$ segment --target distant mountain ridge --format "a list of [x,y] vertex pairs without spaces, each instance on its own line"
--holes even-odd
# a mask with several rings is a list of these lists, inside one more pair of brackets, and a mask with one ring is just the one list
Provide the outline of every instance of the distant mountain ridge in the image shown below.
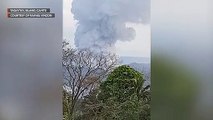
[[121,56],[120,59],[121,63],[124,64],[137,63],[150,63],[150,58],[144,57],[135,57],[125,56]]

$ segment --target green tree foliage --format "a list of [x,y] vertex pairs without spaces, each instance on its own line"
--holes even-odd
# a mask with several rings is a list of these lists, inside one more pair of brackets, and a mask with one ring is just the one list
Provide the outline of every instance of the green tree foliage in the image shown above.
[[140,91],[142,87],[144,82],[143,75],[129,66],[123,65],[124,66],[120,66],[113,71],[108,77],[107,80],[102,83],[100,87],[101,91],[100,95],[99,95],[101,100],[105,101],[106,100],[113,97],[117,102],[124,102],[128,99],[134,94],[138,94]]
[[142,74],[130,67],[125,65],[124,65],[117,67],[114,71],[110,73],[106,80],[102,82],[99,88],[95,90],[85,97],[82,103],[82,116],[79,116],[79,119],[84,120],[139,120],[150,120],[150,95],[149,86],[144,87],[143,84],[144,83],[143,74]]
[[71,112],[71,108],[70,110],[71,106],[71,97],[69,93],[67,92],[65,91],[67,90],[63,90],[63,120],[71,120],[72,119]]

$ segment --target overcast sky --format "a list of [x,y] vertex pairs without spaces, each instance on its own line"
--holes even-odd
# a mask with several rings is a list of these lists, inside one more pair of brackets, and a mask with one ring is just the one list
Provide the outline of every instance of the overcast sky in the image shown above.
[[[129,22],[128,26],[133,26],[136,32],[136,36],[134,40],[125,42],[118,41],[115,46],[116,46],[116,53],[121,56],[125,56],[144,57],[150,57],[151,41],[151,34],[150,25],[136,24],[130,24]],[[73,15],[71,12],[71,7],[72,0],[64,0],[63,3],[63,28],[64,26],[63,33],[63,38],[70,41],[72,46],[74,47],[74,35],[75,31],[77,24],[76,26],[77,21],[74,20]]]

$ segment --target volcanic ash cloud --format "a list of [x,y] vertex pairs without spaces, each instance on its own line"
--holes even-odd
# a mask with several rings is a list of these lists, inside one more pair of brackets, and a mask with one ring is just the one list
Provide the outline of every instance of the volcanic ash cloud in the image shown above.
[[135,38],[135,31],[133,28],[126,26],[126,23],[140,23],[145,24],[149,23],[150,19],[150,0],[73,0],[72,7],[72,12],[74,15],[74,19],[78,21],[78,25],[75,34],[75,45],[78,49],[87,48],[108,49],[113,48],[117,40],[124,41],[129,41]]

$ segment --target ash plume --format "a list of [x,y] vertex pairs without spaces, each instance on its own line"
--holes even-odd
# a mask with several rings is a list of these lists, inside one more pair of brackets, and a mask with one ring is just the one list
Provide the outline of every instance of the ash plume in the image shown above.
[[126,24],[129,23],[140,23],[145,24],[149,23],[150,19],[150,0],[73,0],[72,7],[72,12],[74,15],[74,19],[78,21],[78,25],[75,34],[75,46],[79,49],[85,48],[106,49],[114,48],[115,43],[119,40],[122,41],[129,41],[135,38],[135,30],[132,28],[127,26]]

